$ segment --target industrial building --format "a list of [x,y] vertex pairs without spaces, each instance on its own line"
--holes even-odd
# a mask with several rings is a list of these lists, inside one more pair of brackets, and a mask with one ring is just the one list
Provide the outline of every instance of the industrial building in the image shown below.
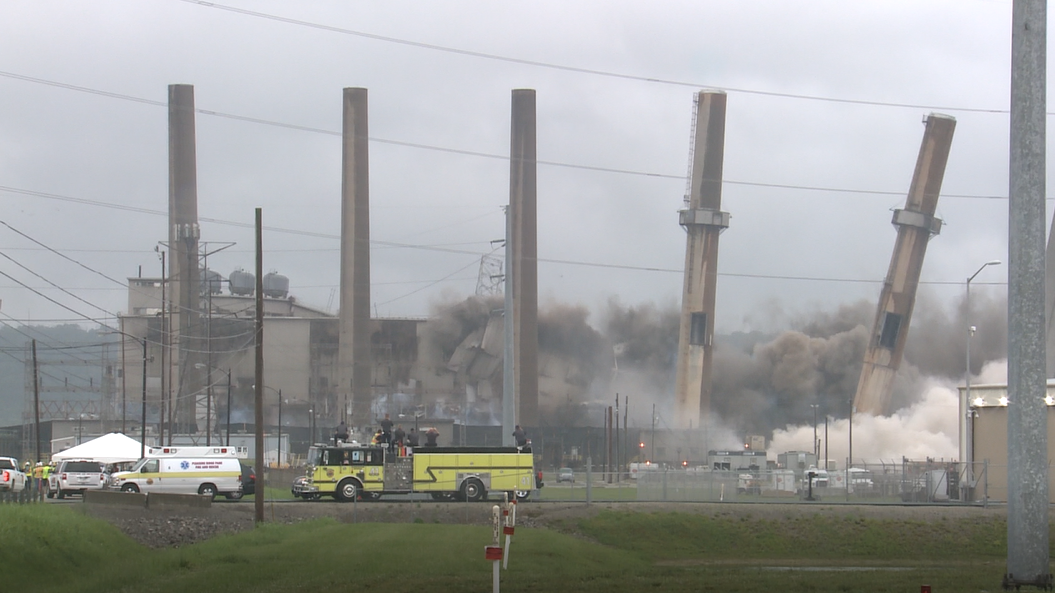
[[[963,486],[971,489],[967,496],[974,501],[1008,501],[1008,407],[1015,404],[1009,398],[1007,384],[971,385],[968,403],[966,388],[960,388],[960,458],[964,465],[960,481]],[[1047,459],[1055,459],[1055,439],[1051,433],[1055,416],[1055,380],[1048,380],[1045,399],[1047,414]],[[1055,491],[1055,481],[1050,470],[1048,476],[1048,491]]]

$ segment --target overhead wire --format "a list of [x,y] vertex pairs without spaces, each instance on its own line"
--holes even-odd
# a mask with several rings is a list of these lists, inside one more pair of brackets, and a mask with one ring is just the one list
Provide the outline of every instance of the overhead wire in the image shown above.
[[[882,195],[905,195],[905,191],[841,188],[723,179],[722,184],[844,193]],[[585,170],[609,173],[684,181],[686,175],[553,161],[535,160],[538,165]],[[205,115],[338,137],[342,136],[342,131],[300,125],[212,110],[196,108],[195,112]],[[77,91],[165,107],[168,103],[117,93],[111,92],[0,71],[0,76]],[[382,138],[371,136],[366,139],[371,142],[498,160],[509,161],[509,155]],[[942,193],[942,197],[949,198],[1006,200],[1007,196]],[[159,211],[135,206],[114,204],[107,207],[136,212],[155,213]],[[0,186],[2,190],[42,197],[59,197],[40,192]],[[64,197],[65,200],[92,205],[107,204],[90,200]],[[252,227],[252,222],[244,224]],[[201,218],[204,222],[210,219]]]
[[190,4],[283,23],[394,44],[471,57],[561,71],[655,84],[697,88],[719,88],[727,92],[774,97],[857,105],[995,114],[1009,114],[1009,109],[965,107],[844,98],[723,86],[702,82],[668,79],[603,70],[507,56],[498,54],[464,49],[381,35],[329,25],[200,0],[179,0]]
[[[39,342],[48,350],[55,350],[59,348],[52,346],[50,342],[55,341],[67,347],[73,346],[65,342],[46,335],[31,326],[24,326],[29,330],[43,337],[44,338],[36,338],[1,319],[0,323],[30,340],[35,340]],[[85,359],[73,353],[70,357],[86,365],[94,364],[96,361]],[[79,379],[85,383],[91,383],[88,378],[71,371],[67,373]],[[42,371],[37,371],[41,374],[52,378],[61,382],[63,379],[55,375]],[[5,313],[0,313],[6,317],[10,317]]]

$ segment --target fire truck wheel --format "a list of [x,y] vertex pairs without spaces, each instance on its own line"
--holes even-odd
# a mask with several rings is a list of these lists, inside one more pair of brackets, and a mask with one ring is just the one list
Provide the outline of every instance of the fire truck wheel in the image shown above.
[[524,490],[519,490],[515,492],[515,494],[518,501],[524,501],[528,499],[531,493],[530,491]]
[[126,484],[122,486],[121,491],[123,492],[136,493],[140,492],[138,486],[130,483],[131,484]]
[[335,495],[338,500],[342,502],[349,502],[354,501],[359,491],[359,483],[353,479],[346,479],[339,484]]
[[463,484],[462,495],[465,500],[469,502],[477,502],[482,500],[485,498],[486,494],[482,483],[475,479],[469,479]]

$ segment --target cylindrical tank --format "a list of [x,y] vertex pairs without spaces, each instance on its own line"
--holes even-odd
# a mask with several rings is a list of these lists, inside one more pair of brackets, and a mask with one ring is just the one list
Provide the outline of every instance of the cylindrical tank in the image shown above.
[[213,270],[203,269],[201,273],[200,293],[204,295],[210,293],[215,295],[222,293],[222,283],[225,281],[221,274]]
[[256,280],[254,274],[246,272],[240,268],[231,273],[229,280],[231,294],[241,296],[252,295],[255,291],[255,286]]
[[270,272],[263,277],[263,291],[265,296],[272,298],[284,298],[288,295],[289,285],[289,279],[285,276],[274,272]]

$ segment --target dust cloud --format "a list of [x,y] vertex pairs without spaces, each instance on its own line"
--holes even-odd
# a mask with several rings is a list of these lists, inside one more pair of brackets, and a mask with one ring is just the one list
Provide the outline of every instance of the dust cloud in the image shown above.
[[[811,311],[789,315],[775,307],[764,313],[768,326],[785,328],[780,331],[752,331],[715,336],[712,400],[713,435],[724,434],[732,447],[751,433],[771,437],[770,451],[811,450],[815,416],[821,433],[828,417],[828,455],[842,461],[848,456],[848,418],[874,316],[874,305],[863,301],[843,305],[832,311]],[[540,415],[547,424],[600,426],[604,407],[613,405],[616,392],[629,399],[631,427],[666,429],[675,427],[673,404],[680,309],[673,303],[627,305],[612,297],[598,312],[562,303],[547,303],[539,309]],[[966,311],[962,301],[949,310],[922,292],[916,303],[904,358],[894,385],[894,415],[879,417],[854,414],[854,459],[956,458],[958,445],[957,388],[966,373]],[[978,328],[971,340],[972,372],[1000,377],[999,361],[1007,355],[1006,304],[1003,298],[980,291],[972,296],[970,323]],[[449,301],[435,305],[423,336],[447,358],[464,338],[485,325],[493,310],[501,308],[501,297],[471,297],[463,301]],[[560,377],[544,377],[557,366],[559,360]]]

